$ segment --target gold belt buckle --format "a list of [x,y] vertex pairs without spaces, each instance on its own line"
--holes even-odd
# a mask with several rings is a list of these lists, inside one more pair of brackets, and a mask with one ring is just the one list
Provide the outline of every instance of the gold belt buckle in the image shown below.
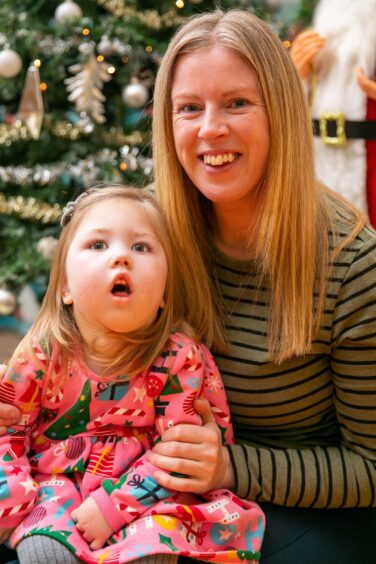
[[[345,114],[338,112],[339,113],[331,112],[326,112],[321,115],[320,120],[320,137],[324,145],[328,145],[340,147],[346,145],[347,141],[345,130]],[[328,136],[327,125],[327,120],[331,120],[336,122],[336,136]]]

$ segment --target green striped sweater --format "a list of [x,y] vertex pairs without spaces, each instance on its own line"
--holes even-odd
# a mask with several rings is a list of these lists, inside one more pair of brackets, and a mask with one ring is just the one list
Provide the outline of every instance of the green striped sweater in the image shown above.
[[[325,508],[375,506],[376,472],[376,232],[367,226],[333,263],[328,284],[320,332],[313,344],[312,354],[293,358],[278,366],[266,361],[268,291],[265,287],[258,290],[258,276],[253,262],[233,260],[217,252],[216,256],[218,277],[226,308],[229,313],[227,328],[231,344],[228,354],[214,354],[224,380],[233,420],[236,444],[229,449],[235,472],[236,492],[242,497],[258,501],[269,501],[280,505]],[[341,225],[342,236],[346,235],[346,225]]]

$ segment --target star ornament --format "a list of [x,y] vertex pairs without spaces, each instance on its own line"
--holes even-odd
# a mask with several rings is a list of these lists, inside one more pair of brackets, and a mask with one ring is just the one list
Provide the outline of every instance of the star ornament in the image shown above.
[[36,491],[38,486],[39,485],[35,482],[29,477],[26,481],[20,483],[25,489],[25,495],[32,491]]
[[133,389],[135,396],[135,401],[137,401],[142,402],[144,397],[146,394],[146,389],[144,386],[140,387],[138,387],[134,386]]
[[13,466],[13,469],[11,473],[14,474],[19,475],[17,474],[22,473],[22,468],[19,466]]
[[226,540],[230,539],[233,535],[233,531],[227,528],[221,530],[219,534],[220,534],[220,540]]

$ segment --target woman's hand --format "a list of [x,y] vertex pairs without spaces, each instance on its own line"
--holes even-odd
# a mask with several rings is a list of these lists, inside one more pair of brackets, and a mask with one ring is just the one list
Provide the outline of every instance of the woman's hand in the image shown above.
[[325,43],[325,39],[318,33],[312,30],[305,30],[296,36],[296,37],[292,43],[290,50],[290,55],[298,72],[302,79],[306,79],[310,75],[311,69],[311,64],[314,57],[321,49]]
[[368,97],[374,100],[376,100],[376,81],[373,80],[366,77],[363,69],[359,68],[358,70],[357,68],[357,82],[360,88],[364,91],[367,96]]
[[[5,403],[0,402],[0,436],[6,433],[8,427],[19,422],[20,418],[20,411],[15,407]],[[7,367],[6,365],[0,365],[0,382],[5,374]]]
[[[183,424],[178,425],[164,432],[160,442],[154,446],[147,459],[160,469],[153,476],[160,485],[166,488],[181,492],[203,493],[218,488],[234,488],[234,475],[227,448],[222,446],[221,433],[215,422],[209,403],[205,400],[195,400],[194,407],[202,420],[202,426]],[[168,473],[175,473],[184,474],[183,478],[175,476]]]

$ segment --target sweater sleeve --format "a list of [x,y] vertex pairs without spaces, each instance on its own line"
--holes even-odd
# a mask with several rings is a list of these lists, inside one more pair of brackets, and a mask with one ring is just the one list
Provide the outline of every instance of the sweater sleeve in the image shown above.
[[[161,382],[157,383],[158,371],[152,372],[151,376],[153,385],[148,387],[157,390],[158,395],[154,400],[156,417],[155,421],[156,425],[154,439],[157,443],[164,430],[181,423],[200,425],[202,421],[193,408],[193,401],[200,396],[208,397],[217,420],[221,426],[223,437],[227,440],[231,440],[232,434],[224,388],[214,361],[207,349],[183,338],[174,349],[175,356],[164,386],[161,391]],[[127,473],[117,480],[109,479],[104,480],[100,488],[91,494],[114,531],[130,523],[159,501],[169,497],[175,492],[163,488],[156,482],[153,476],[158,469],[147,460],[147,452],[136,461]]]
[[338,427],[338,444],[283,449],[265,448],[239,444],[229,447],[236,480],[236,493],[241,497],[272,502],[280,505],[325,508],[376,506],[375,486],[376,482],[376,250],[375,236],[361,244],[342,281],[336,301],[332,324],[329,362],[332,377],[333,401]]
[[[7,434],[0,437],[0,528],[15,528],[31,510],[36,500],[37,494],[37,485],[32,479],[28,457],[30,446],[30,434],[39,414],[43,374],[43,370],[39,368],[29,359],[25,357],[19,357],[15,363],[9,367],[8,371],[0,383],[0,401],[14,405],[21,410],[21,420],[19,424],[9,428]],[[44,355],[40,349],[37,354]]]

